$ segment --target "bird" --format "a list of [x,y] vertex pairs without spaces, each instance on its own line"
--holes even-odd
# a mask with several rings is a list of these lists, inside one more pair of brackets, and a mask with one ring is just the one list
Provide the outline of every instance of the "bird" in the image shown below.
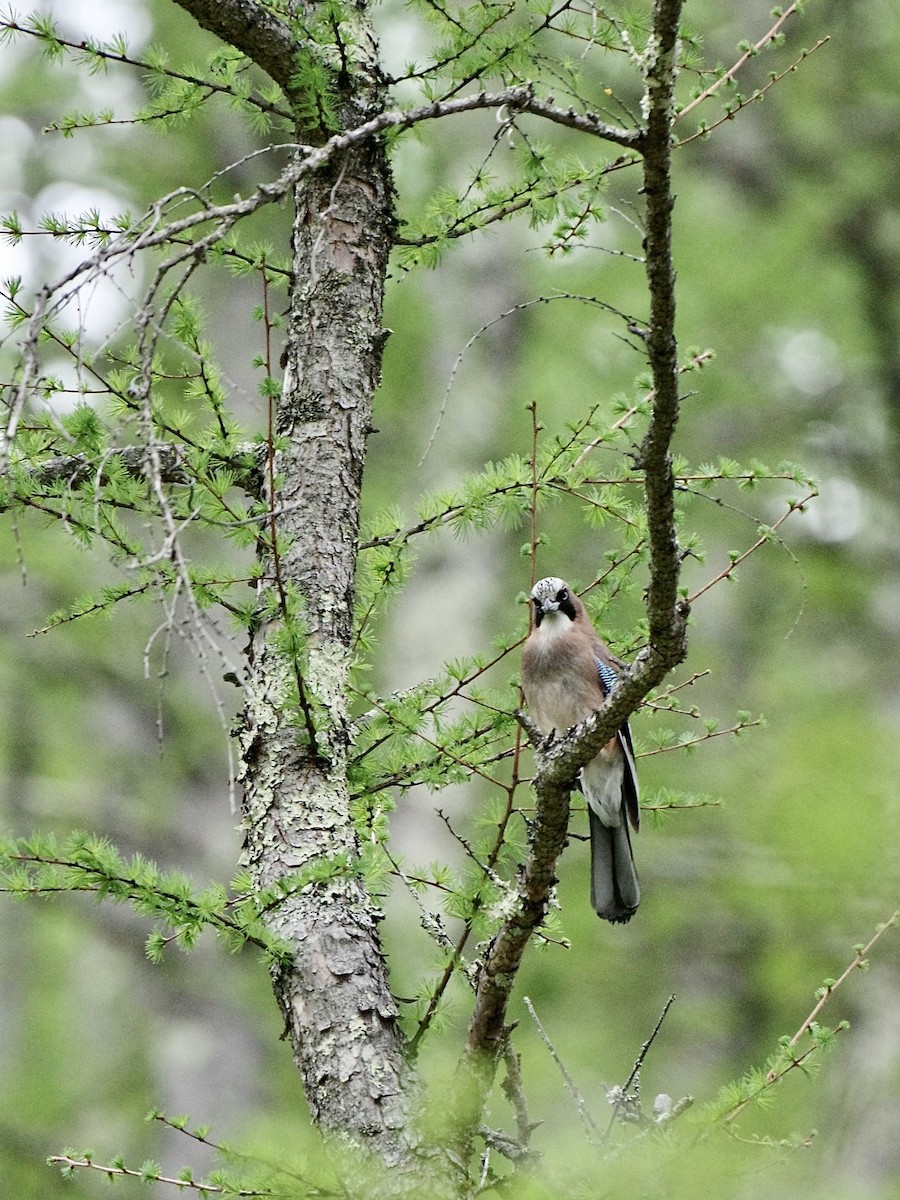
[[[534,620],[522,652],[521,681],[526,704],[537,727],[546,735],[563,734],[599,709],[615,685],[622,665],[594,630],[581,600],[561,578],[547,576],[533,586],[530,596]],[[588,806],[591,854],[591,903],[600,918],[613,923],[629,922],[640,902],[640,889],[631,846],[629,822],[636,832],[639,827],[639,800],[633,746],[627,722],[580,772],[580,787]]]

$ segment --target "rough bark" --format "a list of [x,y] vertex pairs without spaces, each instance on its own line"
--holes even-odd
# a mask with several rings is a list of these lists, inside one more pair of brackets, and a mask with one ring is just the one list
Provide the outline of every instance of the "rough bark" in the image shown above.
[[[380,316],[391,207],[389,177],[380,149],[373,145],[354,151],[298,186],[294,227],[294,282],[291,300],[288,371],[277,423],[290,442],[274,463],[282,482],[277,496],[280,557],[266,562],[266,585],[300,591],[308,634],[300,687],[315,712],[314,736],[297,717],[294,664],[277,640],[279,618],[264,624],[256,635],[243,742],[247,860],[258,888],[264,888],[319,861],[354,861],[358,856],[346,777],[349,740],[346,701],[360,490],[373,393],[378,380],[382,336]],[[270,925],[292,950],[292,965],[276,973],[275,989],[315,1121],[327,1132],[344,1133],[370,1146],[384,1163],[398,1166],[409,1152],[408,1082],[397,1022],[377,933],[377,911],[353,870],[342,870],[287,897],[271,914]]]
[[[359,853],[347,785],[349,734],[347,691],[361,481],[384,337],[381,322],[383,292],[393,221],[393,197],[388,162],[377,138],[335,153],[317,172],[301,173],[294,192],[293,263],[285,384],[276,419],[288,445],[272,464],[279,483],[271,499],[277,552],[265,547],[261,591],[280,599],[258,624],[250,651],[250,678],[240,732],[246,863],[258,890],[297,880],[269,911],[267,922],[288,950],[287,960],[274,971],[274,988],[315,1123],[354,1151],[343,1159],[348,1177],[373,1181],[366,1168],[394,1171],[392,1192],[403,1193],[420,1170],[411,1103],[411,1083],[378,935],[379,912],[354,869]],[[188,0],[182,4],[207,28],[243,49],[285,86],[292,57],[283,26],[253,3],[207,4]],[[383,100],[371,34],[358,25],[352,66],[339,79],[341,128],[352,129],[381,111]],[[300,595],[307,642],[300,650],[282,641],[291,596]]]
[[254,0],[176,0],[201,26],[244,53],[271,76],[290,97],[292,78],[296,69],[297,41],[285,23]]
[[641,449],[650,552],[650,576],[647,599],[651,652],[662,657],[668,669],[680,662],[685,652],[684,626],[686,615],[676,603],[680,559],[675,528],[675,483],[672,468],[671,444],[679,412],[679,378],[675,329],[675,276],[672,251],[672,216],[675,200],[671,184],[671,146],[678,50],[678,29],[683,0],[657,0],[654,6],[652,54],[646,64],[647,125],[642,147],[645,206],[645,257],[651,316],[646,343],[654,386],[652,414]]

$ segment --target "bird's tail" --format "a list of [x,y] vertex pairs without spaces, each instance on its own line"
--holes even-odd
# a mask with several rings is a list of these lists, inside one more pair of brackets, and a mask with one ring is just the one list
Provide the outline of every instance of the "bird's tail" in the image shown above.
[[622,923],[629,921],[640,903],[640,890],[633,857],[625,815],[616,827],[605,826],[589,806],[591,857],[591,903],[599,917],[611,922]]

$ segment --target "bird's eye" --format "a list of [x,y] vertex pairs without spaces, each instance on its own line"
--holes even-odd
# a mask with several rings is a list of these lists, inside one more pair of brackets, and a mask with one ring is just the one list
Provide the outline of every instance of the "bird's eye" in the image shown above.
[[563,588],[558,591],[556,598],[557,602],[565,602],[568,598],[568,590],[565,588]]

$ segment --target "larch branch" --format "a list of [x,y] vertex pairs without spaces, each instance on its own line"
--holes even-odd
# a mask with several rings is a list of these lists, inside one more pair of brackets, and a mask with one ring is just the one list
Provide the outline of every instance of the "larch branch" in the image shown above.
[[298,41],[286,24],[267,8],[254,0],[176,0],[177,4],[188,13],[205,29],[244,53],[268,74],[290,96],[292,90],[292,80],[297,68]]

